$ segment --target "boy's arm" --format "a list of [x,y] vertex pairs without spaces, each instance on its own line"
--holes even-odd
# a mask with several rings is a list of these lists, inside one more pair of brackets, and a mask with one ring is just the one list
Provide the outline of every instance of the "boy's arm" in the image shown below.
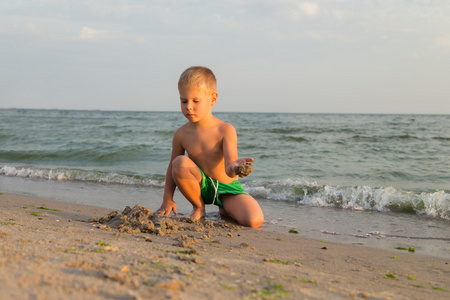
[[238,158],[237,143],[237,136],[235,128],[230,124],[226,124],[224,131],[223,145],[223,149],[225,165],[225,170],[227,175],[232,178],[238,176],[233,169],[237,166],[242,165],[248,162],[253,162],[254,160],[253,158],[249,157]]
[[172,176],[172,162],[176,157],[180,155],[184,155],[185,151],[181,144],[180,140],[180,136],[178,130],[174,135],[172,143],[172,152],[170,162],[167,169],[166,176],[164,193],[163,197],[163,201],[158,211],[162,211],[164,215],[169,215],[173,211],[176,216],[177,213],[176,204],[173,200],[173,196],[175,191],[176,186]]

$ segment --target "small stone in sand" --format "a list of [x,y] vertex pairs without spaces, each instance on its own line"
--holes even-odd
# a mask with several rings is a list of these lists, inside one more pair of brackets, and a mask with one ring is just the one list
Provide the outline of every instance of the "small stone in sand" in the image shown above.
[[247,243],[242,243],[238,245],[237,248],[244,248],[254,250],[257,249],[251,245]]
[[0,238],[7,238],[9,234],[5,232],[1,231],[0,232]]
[[180,242],[175,246],[186,248],[193,248],[194,244],[197,244],[198,242],[199,241],[195,238],[190,239],[192,240],[180,240]]
[[124,272],[110,271],[104,271],[103,274],[104,278],[106,278],[111,279],[111,280],[120,282],[124,283],[126,279],[126,274],[122,273]]
[[129,270],[129,266],[128,265],[124,265],[126,266],[122,267],[120,271],[125,273]]
[[358,296],[361,298],[369,298],[370,297],[368,293],[364,292],[362,294],[361,292]]
[[161,283],[159,284],[154,286],[154,288],[161,289],[174,290],[178,290],[182,289],[185,285],[184,283],[178,280],[168,281],[170,282]]

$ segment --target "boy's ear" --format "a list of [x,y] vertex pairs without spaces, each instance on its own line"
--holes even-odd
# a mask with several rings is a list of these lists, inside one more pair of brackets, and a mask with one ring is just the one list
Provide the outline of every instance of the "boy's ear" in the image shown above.
[[214,105],[215,105],[217,101],[218,96],[217,92],[213,92],[211,95],[211,101],[212,99],[211,104]]

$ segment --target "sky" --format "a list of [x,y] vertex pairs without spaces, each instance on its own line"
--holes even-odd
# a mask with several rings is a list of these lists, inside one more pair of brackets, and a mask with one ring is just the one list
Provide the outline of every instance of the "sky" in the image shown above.
[[231,112],[359,113],[450,114],[450,1],[446,0],[348,0],[295,1],[291,0],[255,0],[123,1],[113,0],[35,1],[1,0],[0,8],[0,108],[75,109],[98,110],[179,111],[178,79],[183,70],[193,65],[202,65],[211,68],[217,77],[219,99],[213,110]]

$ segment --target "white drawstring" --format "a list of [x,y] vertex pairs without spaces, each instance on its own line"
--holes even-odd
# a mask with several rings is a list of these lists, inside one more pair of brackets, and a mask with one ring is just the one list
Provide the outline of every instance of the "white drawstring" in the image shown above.
[[218,191],[219,183],[218,179],[217,181],[216,179],[217,183],[217,187],[214,183],[213,179],[209,177],[208,177],[211,181],[213,185],[215,192],[214,199],[212,203],[213,204],[215,203]]

